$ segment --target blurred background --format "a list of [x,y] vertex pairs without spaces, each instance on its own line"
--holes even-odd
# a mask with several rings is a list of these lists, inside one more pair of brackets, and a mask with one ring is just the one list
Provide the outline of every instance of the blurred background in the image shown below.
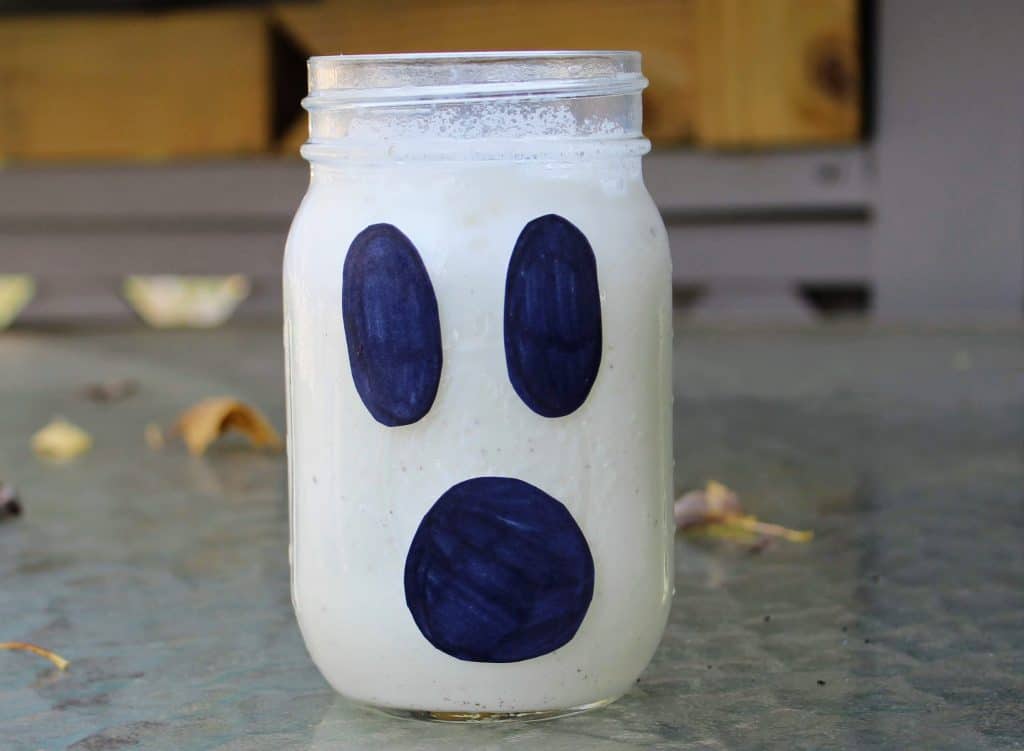
[[[186,2],[171,0],[0,0],[0,321],[19,326],[120,321],[181,322],[176,303],[197,293],[214,295],[200,323],[236,316],[275,316],[280,307],[279,272],[285,233],[309,175],[297,151],[305,136],[305,59],[315,54],[527,48],[636,48],[652,85],[645,95],[645,129],[656,145],[646,164],[647,183],[670,228],[678,302],[695,320],[802,321],[862,316],[881,321],[1014,322],[1024,313],[1024,6],[1015,0],[560,0],[324,0],[317,2]],[[147,277],[169,274],[203,278],[202,285],[184,288]]]

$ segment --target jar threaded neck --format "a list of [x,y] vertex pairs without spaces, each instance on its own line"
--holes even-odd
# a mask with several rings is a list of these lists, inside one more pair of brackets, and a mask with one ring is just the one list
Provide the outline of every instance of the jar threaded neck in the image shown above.
[[302,153],[310,160],[337,158],[404,159],[427,158],[520,158],[550,158],[553,151],[588,158],[603,155],[620,157],[645,153],[649,147],[641,132],[642,114],[640,95],[647,83],[640,70],[640,53],[623,51],[489,52],[330,56],[309,59],[309,95],[302,102],[310,114],[310,138]]

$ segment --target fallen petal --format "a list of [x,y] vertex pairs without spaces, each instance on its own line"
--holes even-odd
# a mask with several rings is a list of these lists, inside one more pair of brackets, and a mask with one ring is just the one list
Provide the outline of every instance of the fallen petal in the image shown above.
[[724,485],[713,480],[708,482],[705,489],[689,491],[675,501],[674,514],[677,526],[681,529],[687,529],[693,526],[710,523],[719,520],[729,513],[741,513],[742,509],[736,494]]
[[742,513],[742,509],[737,494],[732,490],[723,484],[714,480],[711,480],[706,483],[705,493],[709,507],[712,513],[717,514]]
[[705,536],[736,541],[759,546],[757,550],[764,550],[770,537],[800,543],[809,542],[813,537],[813,532],[786,528],[780,525],[764,522],[751,515],[745,514],[736,493],[720,482],[710,480],[703,490],[689,491],[675,501],[674,516],[678,528],[690,532],[694,532]]
[[687,529],[691,527],[708,523],[715,518],[711,514],[705,491],[701,490],[694,490],[686,493],[675,501],[674,508],[674,516],[677,527],[681,529]]

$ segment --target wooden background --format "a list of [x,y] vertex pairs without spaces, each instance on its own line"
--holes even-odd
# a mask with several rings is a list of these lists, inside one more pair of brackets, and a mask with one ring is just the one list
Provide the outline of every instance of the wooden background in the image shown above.
[[298,102],[305,90],[304,59],[314,53],[555,46],[639,48],[652,84],[645,97],[647,130],[657,144],[643,169],[668,226],[677,286],[706,291],[697,307],[768,321],[793,308],[793,300],[838,291],[881,320],[1020,321],[1024,312],[1024,128],[1024,4],[1018,0],[883,0],[593,0],[438,0],[330,0],[204,11],[0,16],[0,274],[31,272],[38,280],[38,296],[25,312],[24,322],[91,322],[130,316],[120,296],[120,280],[129,273],[247,273],[255,286],[246,308],[278,315],[280,258],[285,231],[309,174],[295,154],[305,128]]
[[153,160],[280,153],[293,155],[305,137],[305,118],[297,104],[305,88],[304,58],[316,54],[454,50],[574,48],[640,49],[651,85],[645,95],[645,131],[659,144],[687,144],[708,148],[763,148],[852,143],[862,134],[861,47],[857,0],[437,0],[428,3],[409,0],[327,0],[243,9],[148,13],[54,14],[0,18],[0,158],[10,161]]

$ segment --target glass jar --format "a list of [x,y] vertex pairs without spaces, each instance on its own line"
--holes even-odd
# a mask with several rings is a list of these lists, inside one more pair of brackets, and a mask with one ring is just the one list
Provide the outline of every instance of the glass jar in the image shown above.
[[284,267],[293,604],[310,655],[328,681],[347,698],[395,713],[438,719],[465,720],[556,716],[606,704],[626,692],[650,660],[664,630],[672,594],[671,273],[665,228],[642,180],[641,90],[646,86],[636,52],[504,52],[320,57],[309,60],[310,139],[301,151],[311,164],[311,183],[291,228]]

